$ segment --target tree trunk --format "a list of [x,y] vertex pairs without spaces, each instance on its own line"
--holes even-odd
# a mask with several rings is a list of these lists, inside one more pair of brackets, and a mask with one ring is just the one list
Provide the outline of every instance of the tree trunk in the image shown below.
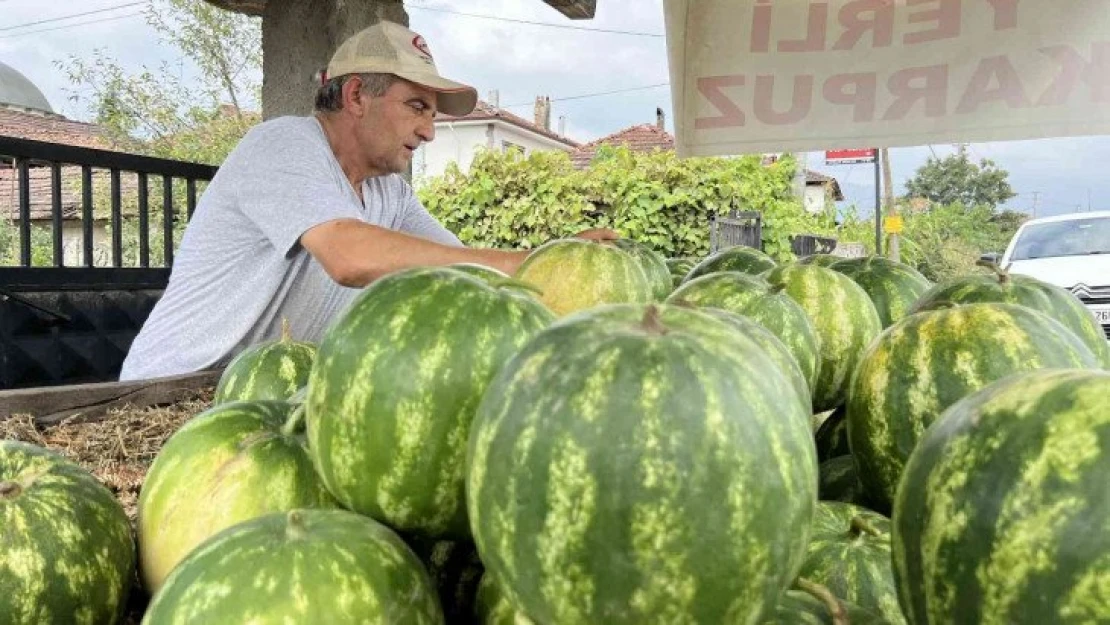
[[409,21],[401,0],[311,0],[269,0],[264,11],[262,25],[263,47],[263,74],[262,97],[263,119],[291,115],[306,115],[312,113],[317,87],[316,74],[325,68],[336,48],[351,35],[382,20],[388,20],[408,25]]

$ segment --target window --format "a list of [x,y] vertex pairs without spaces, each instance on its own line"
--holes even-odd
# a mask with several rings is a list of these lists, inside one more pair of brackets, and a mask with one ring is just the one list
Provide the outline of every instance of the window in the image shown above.
[[1012,260],[1022,260],[1053,256],[1075,256],[1110,253],[1110,218],[1093,218],[1069,221],[1051,222],[1026,228],[1015,246]]
[[502,140],[502,153],[507,152],[514,149],[519,151],[523,155],[527,155],[526,149],[521,145],[506,140]]

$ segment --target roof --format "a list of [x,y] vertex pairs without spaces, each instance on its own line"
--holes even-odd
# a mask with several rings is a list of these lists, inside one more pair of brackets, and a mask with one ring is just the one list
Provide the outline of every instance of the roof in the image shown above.
[[830,176],[811,170],[806,170],[806,185],[831,185],[835,201],[843,201],[845,198],[837,180]]
[[462,121],[501,121],[541,135],[545,137],[576,149],[580,144],[573,140],[546,129],[526,119],[479,99],[472,113],[461,117],[440,113],[436,119],[436,124],[444,124]]
[[674,137],[654,124],[642,124],[631,127],[581,146],[571,153],[571,159],[577,169],[587,167],[600,147],[604,145],[617,146],[627,146],[632,152],[650,152],[656,150],[675,150],[675,142]]
[[96,125],[70,120],[60,116],[46,116],[39,114],[8,110],[0,108],[0,136],[25,139],[98,149],[113,149],[102,128]]
[[51,105],[40,89],[30,80],[20,72],[0,61],[0,107],[11,106],[39,111],[46,113],[54,113]]
[[[112,150],[112,146],[103,129],[99,126],[67,119],[61,116],[17,111],[0,108],[0,136],[24,139],[97,149]],[[52,210],[51,171],[49,167],[34,166],[29,169],[31,209],[31,220],[50,219]],[[19,216],[18,208],[19,192],[18,175],[10,161],[0,160],[0,218],[17,220]],[[79,217],[81,208],[81,166],[62,166],[62,209],[64,218],[71,219]],[[109,181],[109,171],[94,168],[93,177],[94,188],[107,188]],[[125,191],[138,187],[132,175],[125,175],[121,181],[121,189]]]

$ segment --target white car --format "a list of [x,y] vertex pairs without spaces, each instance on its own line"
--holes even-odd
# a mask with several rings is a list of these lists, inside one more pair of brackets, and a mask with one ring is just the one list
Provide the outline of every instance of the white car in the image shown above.
[[1099,211],[1055,216],[1029,220],[1018,229],[998,263],[1002,267],[1010,265],[1010,273],[1027,275],[1064,288],[1073,293],[1093,312],[1110,341],[1110,211]]

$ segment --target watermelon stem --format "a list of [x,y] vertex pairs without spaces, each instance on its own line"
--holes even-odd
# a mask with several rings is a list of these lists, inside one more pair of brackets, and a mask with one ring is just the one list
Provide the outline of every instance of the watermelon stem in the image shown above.
[[994,272],[997,277],[1000,284],[1007,284],[1010,280],[1010,275],[1009,271],[1012,263],[1003,268],[993,261],[980,260],[975,264],[989,269]]
[[646,310],[642,323],[643,328],[647,331],[651,333],[657,334],[662,336],[667,334],[667,329],[661,319],[659,308],[655,305],[649,305]]
[[835,597],[827,587],[804,578],[799,578],[796,582],[796,587],[819,600],[826,605],[830,613],[833,625],[851,625],[847,614],[839,600]]
[[301,429],[304,423],[305,411],[305,404],[302,403],[297,406],[289,416],[281,429],[281,433],[286,436],[292,436]]
[[302,511],[298,509],[294,509],[287,513],[287,528],[286,535],[290,538],[302,538],[306,533]]
[[290,324],[288,318],[282,318],[282,331],[281,340],[283,343],[287,343],[291,341],[291,337]]
[[850,522],[850,531],[855,538],[865,533],[880,538],[884,535],[868,521],[861,516],[853,516]]
[[14,497],[19,495],[22,490],[18,483],[11,481],[0,482],[0,497]]

